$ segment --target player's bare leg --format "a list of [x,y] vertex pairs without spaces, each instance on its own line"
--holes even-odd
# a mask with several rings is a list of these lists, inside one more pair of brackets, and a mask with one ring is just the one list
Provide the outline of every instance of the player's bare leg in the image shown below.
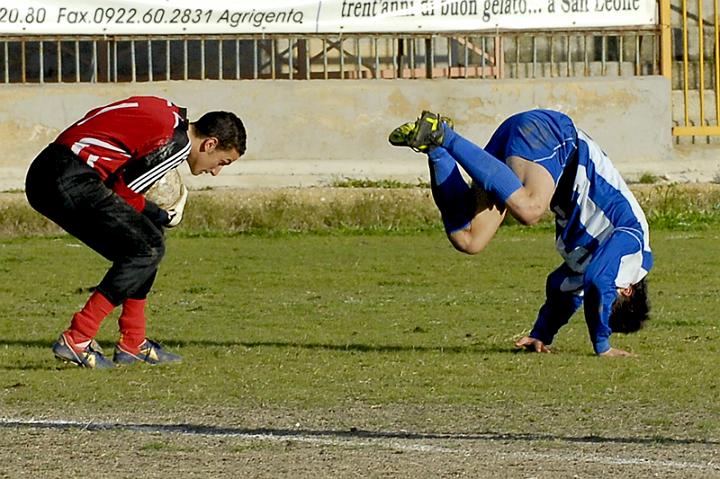
[[414,129],[407,134],[407,145],[419,151],[428,151],[431,158],[435,149],[440,148],[444,150],[468,173],[475,183],[494,197],[498,203],[506,206],[511,215],[523,224],[531,225],[536,223],[548,209],[555,187],[553,178],[545,169],[537,164],[519,157],[510,157],[504,162],[493,156],[482,148],[455,132],[445,117],[429,112],[424,112],[417,121]]
[[[444,148],[420,142],[415,148],[409,144],[413,139],[417,142],[418,121],[405,123],[391,132],[389,142],[395,146],[406,146],[428,154],[428,160],[433,198],[440,211],[449,241],[459,251],[469,254],[476,254],[484,249],[497,231],[505,216],[505,208],[496,201],[493,196],[477,185],[470,187],[462,176],[455,160]],[[439,117],[435,126],[452,128],[452,120],[445,117]]]
[[474,194],[475,208],[475,214],[471,221],[465,228],[447,233],[448,238],[452,245],[459,251],[464,253],[473,255],[482,251],[489,243],[501,225],[506,213],[506,209],[501,206],[496,204],[491,195],[474,184],[472,190]]

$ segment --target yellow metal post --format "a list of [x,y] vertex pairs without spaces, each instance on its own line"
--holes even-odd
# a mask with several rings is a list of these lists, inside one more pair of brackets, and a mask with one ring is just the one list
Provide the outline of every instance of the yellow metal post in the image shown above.
[[659,9],[661,33],[661,75],[665,76],[666,78],[671,79],[672,75],[672,46],[671,23],[671,15],[670,0],[660,0],[660,9]]
[[[682,44],[683,58],[682,65],[684,122],[672,129],[673,136],[716,136],[720,135],[720,86],[720,26],[718,0],[713,0],[713,19],[712,23],[705,20],[704,15],[703,0],[697,0],[697,17],[698,27],[697,42],[698,54],[697,65],[693,65],[693,71],[697,76],[697,85],[692,86],[697,89],[698,99],[698,117],[691,122],[689,112],[689,94],[691,88],[689,74],[691,64],[689,52],[689,45],[691,38],[688,25],[688,0],[681,0],[682,28]],[[713,57],[714,63],[713,68],[714,80],[712,84],[715,102],[715,119],[706,119],[705,92],[706,85],[705,76],[705,29],[710,26],[714,27],[713,38]],[[663,57],[665,46],[663,42]]]
[[698,47],[699,79],[699,113],[700,115],[699,126],[705,126],[704,97],[705,88],[704,69],[704,31],[703,0],[698,0],[697,4],[698,12]]
[[715,63],[714,67],[715,85],[715,114],[716,122],[720,121],[720,76],[718,75],[720,72],[720,38],[718,28],[718,0],[714,0],[714,55]]
[[687,4],[686,0],[682,0],[683,29],[683,85],[684,107],[684,126],[689,126],[689,108],[688,104],[689,84],[689,76],[688,67],[689,60],[688,49],[688,35],[687,12]]

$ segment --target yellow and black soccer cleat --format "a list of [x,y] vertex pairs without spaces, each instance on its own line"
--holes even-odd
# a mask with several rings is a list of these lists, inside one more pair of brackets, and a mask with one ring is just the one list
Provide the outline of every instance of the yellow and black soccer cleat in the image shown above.
[[442,145],[444,134],[443,124],[450,128],[454,127],[453,121],[450,118],[441,116],[424,110],[421,116],[416,122],[408,122],[394,129],[390,134],[388,140],[393,146],[407,146],[418,152],[427,152],[432,147]]

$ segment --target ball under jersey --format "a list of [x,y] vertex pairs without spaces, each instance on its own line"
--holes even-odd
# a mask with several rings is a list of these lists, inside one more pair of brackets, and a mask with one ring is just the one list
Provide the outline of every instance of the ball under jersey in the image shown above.
[[517,156],[543,166],[553,178],[556,188],[550,207],[556,216],[556,247],[570,269],[579,274],[584,273],[594,254],[602,243],[617,231],[622,231],[634,238],[638,245],[637,252],[622,259],[615,279],[616,287],[625,288],[640,281],[652,267],[652,256],[649,244],[649,229],[644,213],[619,173],[599,146],[585,133],[576,127],[568,116],[552,110],[532,110],[511,116],[499,126],[484,149],[503,162],[511,156]]
[[145,206],[144,192],[171,169],[177,167],[188,157],[191,146],[187,130],[186,110],[163,98],[148,96],[134,96],[90,111],[81,119],[61,133],[54,143],[68,147],[84,162],[98,173],[102,181],[140,212]]

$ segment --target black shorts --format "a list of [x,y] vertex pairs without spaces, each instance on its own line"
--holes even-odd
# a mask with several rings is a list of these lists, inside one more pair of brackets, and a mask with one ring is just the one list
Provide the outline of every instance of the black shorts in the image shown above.
[[111,268],[97,287],[113,304],[119,305],[127,298],[142,299],[147,295],[165,251],[163,230],[131,206],[104,184],[96,171],[86,164],[67,147],[51,144],[37,156],[29,168],[26,178],[26,196],[32,207],[113,263]]

